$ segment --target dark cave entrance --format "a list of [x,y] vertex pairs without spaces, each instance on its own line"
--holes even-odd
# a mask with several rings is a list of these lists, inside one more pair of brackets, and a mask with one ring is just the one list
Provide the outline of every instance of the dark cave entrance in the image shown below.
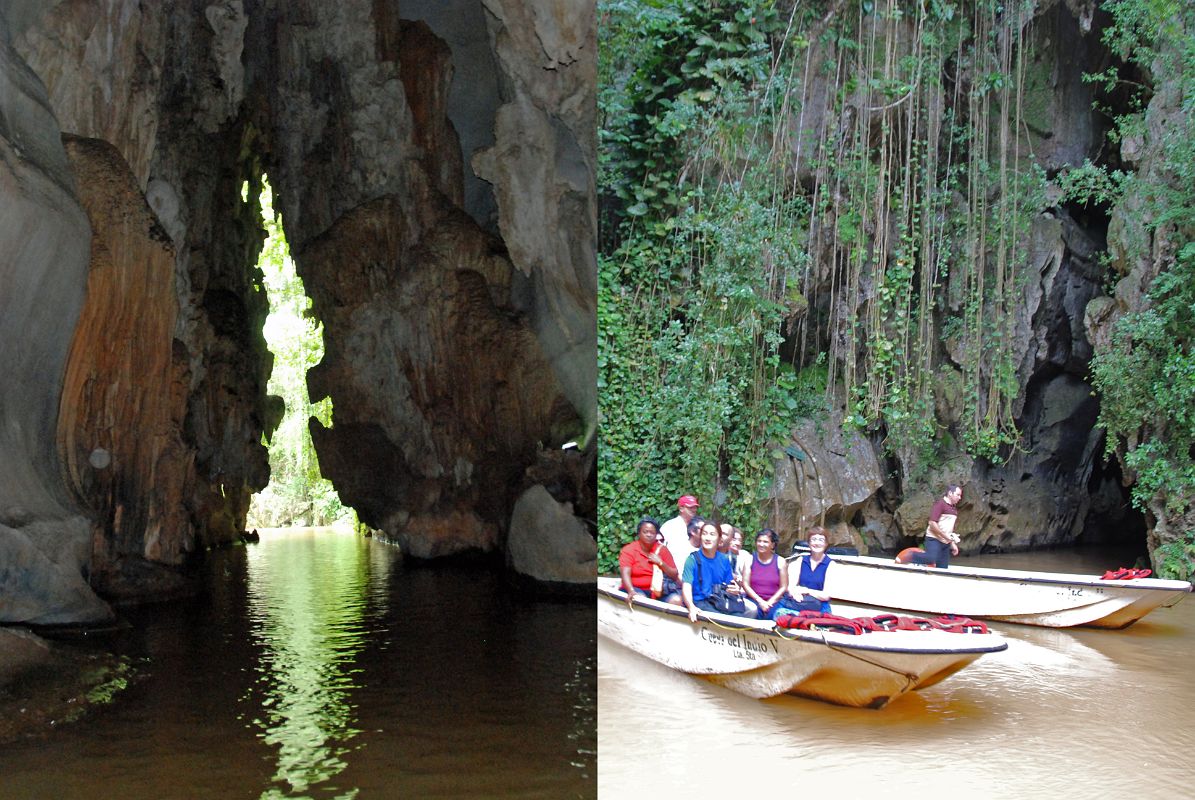
[[1131,545],[1136,549],[1146,550],[1147,521],[1144,512],[1133,506],[1130,488],[1124,485],[1123,474],[1118,458],[1096,458],[1086,489],[1093,499],[1093,503],[1084,521],[1082,531],[1074,544],[1078,546],[1091,545]]

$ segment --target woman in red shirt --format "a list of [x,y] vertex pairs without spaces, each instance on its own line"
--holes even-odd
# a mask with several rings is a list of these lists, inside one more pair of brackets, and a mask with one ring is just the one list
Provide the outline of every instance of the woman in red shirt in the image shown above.
[[636,594],[667,600],[661,597],[663,589],[663,579],[680,580],[673,557],[669,551],[658,539],[658,524],[653,518],[644,518],[638,523],[636,540],[625,545],[620,552],[619,563],[623,589],[626,593],[628,606],[632,606]]

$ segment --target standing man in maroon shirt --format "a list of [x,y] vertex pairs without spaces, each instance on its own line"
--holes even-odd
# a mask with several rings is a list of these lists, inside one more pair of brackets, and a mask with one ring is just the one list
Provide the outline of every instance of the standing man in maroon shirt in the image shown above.
[[960,537],[954,532],[958,514],[957,505],[962,499],[962,490],[960,486],[952,484],[947,486],[944,495],[935,502],[931,510],[926,531],[925,546],[926,559],[939,568],[948,568],[950,556],[959,554],[958,544]]

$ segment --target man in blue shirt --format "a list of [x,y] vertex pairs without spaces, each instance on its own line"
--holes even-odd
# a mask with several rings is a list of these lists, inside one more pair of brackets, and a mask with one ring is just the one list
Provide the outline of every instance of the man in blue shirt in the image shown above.
[[698,609],[709,611],[716,611],[708,598],[714,586],[727,583],[727,594],[738,594],[740,590],[735,582],[731,565],[729,559],[717,550],[720,537],[720,532],[715,524],[707,521],[702,526],[700,532],[701,548],[690,555],[686,561],[682,576],[683,583],[682,592],[684,603],[689,608],[689,617],[692,622],[697,622]]

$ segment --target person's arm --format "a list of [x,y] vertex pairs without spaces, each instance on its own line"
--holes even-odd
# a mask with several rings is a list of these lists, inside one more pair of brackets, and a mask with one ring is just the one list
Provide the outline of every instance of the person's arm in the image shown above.
[[634,598],[635,594],[631,576],[631,567],[627,565],[620,565],[620,570],[622,581],[623,590],[625,591],[627,596],[626,600],[628,607],[633,607]]
[[780,578],[777,590],[773,596],[766,601],[766,608],[760,607],[765,611],[770,610],[784,595],[787,590],[788,578],[787,564],[785,560],[778,555],[773,557],[779,560],[778,566]]
[[658,553],[652,553],[648,555],[649,560],[655,565],[660,567],[666,577],[674,581],[679,581],[679,574],[673,558],[671,554],[666,546],[660,546]]
[[784,585],[788,594],[795,599],[799,599],[800,593],[799,580],[801,556],[796,556],[791,564],[786,565],[787,575]]
[[944,543],[949,544],[953,555],[958,555],[958,545],[962,538],[955,531],[958,519],[957,514],[952,514],[948,515],[944,514],[938,521],[938,526],[944,537]]
[[698,611],[693,600],[693,596],[692,583],[687,581],[682,584],[682,594],[684,603],[689,610],[689,618],[691,622],[696,622]]

